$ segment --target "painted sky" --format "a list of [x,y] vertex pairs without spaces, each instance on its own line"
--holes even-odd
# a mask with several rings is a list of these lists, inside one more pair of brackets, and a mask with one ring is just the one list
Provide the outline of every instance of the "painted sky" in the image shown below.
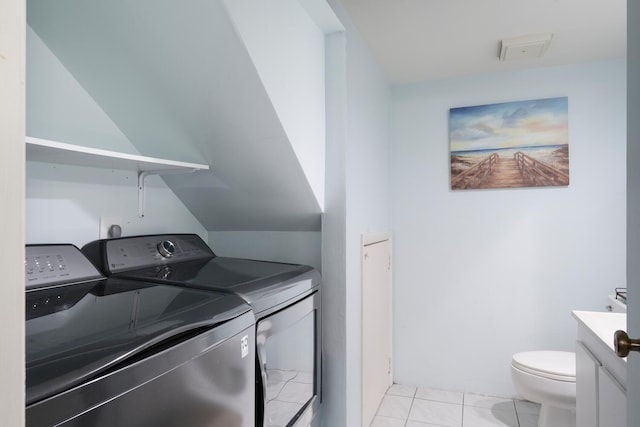
[[452,152],[459,151],[527,147],[568,144],[568,98],[564,97],[457,108],[450,109],[450,140]]

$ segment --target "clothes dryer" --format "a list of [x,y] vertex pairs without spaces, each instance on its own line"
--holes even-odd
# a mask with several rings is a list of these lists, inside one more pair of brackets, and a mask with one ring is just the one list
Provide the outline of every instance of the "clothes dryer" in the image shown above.
[[321,397],[321,342],[320,275],[315,269],[304,265],[270,262],[217,256],[199,236],[194,234],[165,234],[127,237],[92,242],[83,247],[83,252],[109,276],[168,284],[196,289],[230,293],[241,297],[251,306],[256,317],[256,425],[261,427],[274,426],[308,426],[317,423]]

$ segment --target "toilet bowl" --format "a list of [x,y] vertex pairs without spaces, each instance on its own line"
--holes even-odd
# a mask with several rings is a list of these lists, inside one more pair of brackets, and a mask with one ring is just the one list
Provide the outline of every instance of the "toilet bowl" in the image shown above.
[[538,427],[575,427],[576,375],[575,353],[558,351],[534,351],[519,353],[513,355],[511,368],[512,380],[517,392],[529,401],[541,404]]

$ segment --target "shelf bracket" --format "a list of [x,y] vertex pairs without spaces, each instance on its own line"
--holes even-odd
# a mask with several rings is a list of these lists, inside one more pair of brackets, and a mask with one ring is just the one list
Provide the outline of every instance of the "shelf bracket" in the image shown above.
[[178,174],[193,173],[199,169],[194,168],[192,169],[178,169],[156,170],[150,170],[140,171],[138,174],[138,214],[140,218],[144,218],[145,214],[145,199],[146,177],[150,175],[165,175]]

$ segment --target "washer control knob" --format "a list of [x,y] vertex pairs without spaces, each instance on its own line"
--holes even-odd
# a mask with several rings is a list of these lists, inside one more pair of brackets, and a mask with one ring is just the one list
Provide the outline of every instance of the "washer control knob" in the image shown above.
[[169,240],[164,240],[157,245],[157,249],[160,254],[161,255],[166,258],[169,258],[174,254],[175,250],[175,245]]

